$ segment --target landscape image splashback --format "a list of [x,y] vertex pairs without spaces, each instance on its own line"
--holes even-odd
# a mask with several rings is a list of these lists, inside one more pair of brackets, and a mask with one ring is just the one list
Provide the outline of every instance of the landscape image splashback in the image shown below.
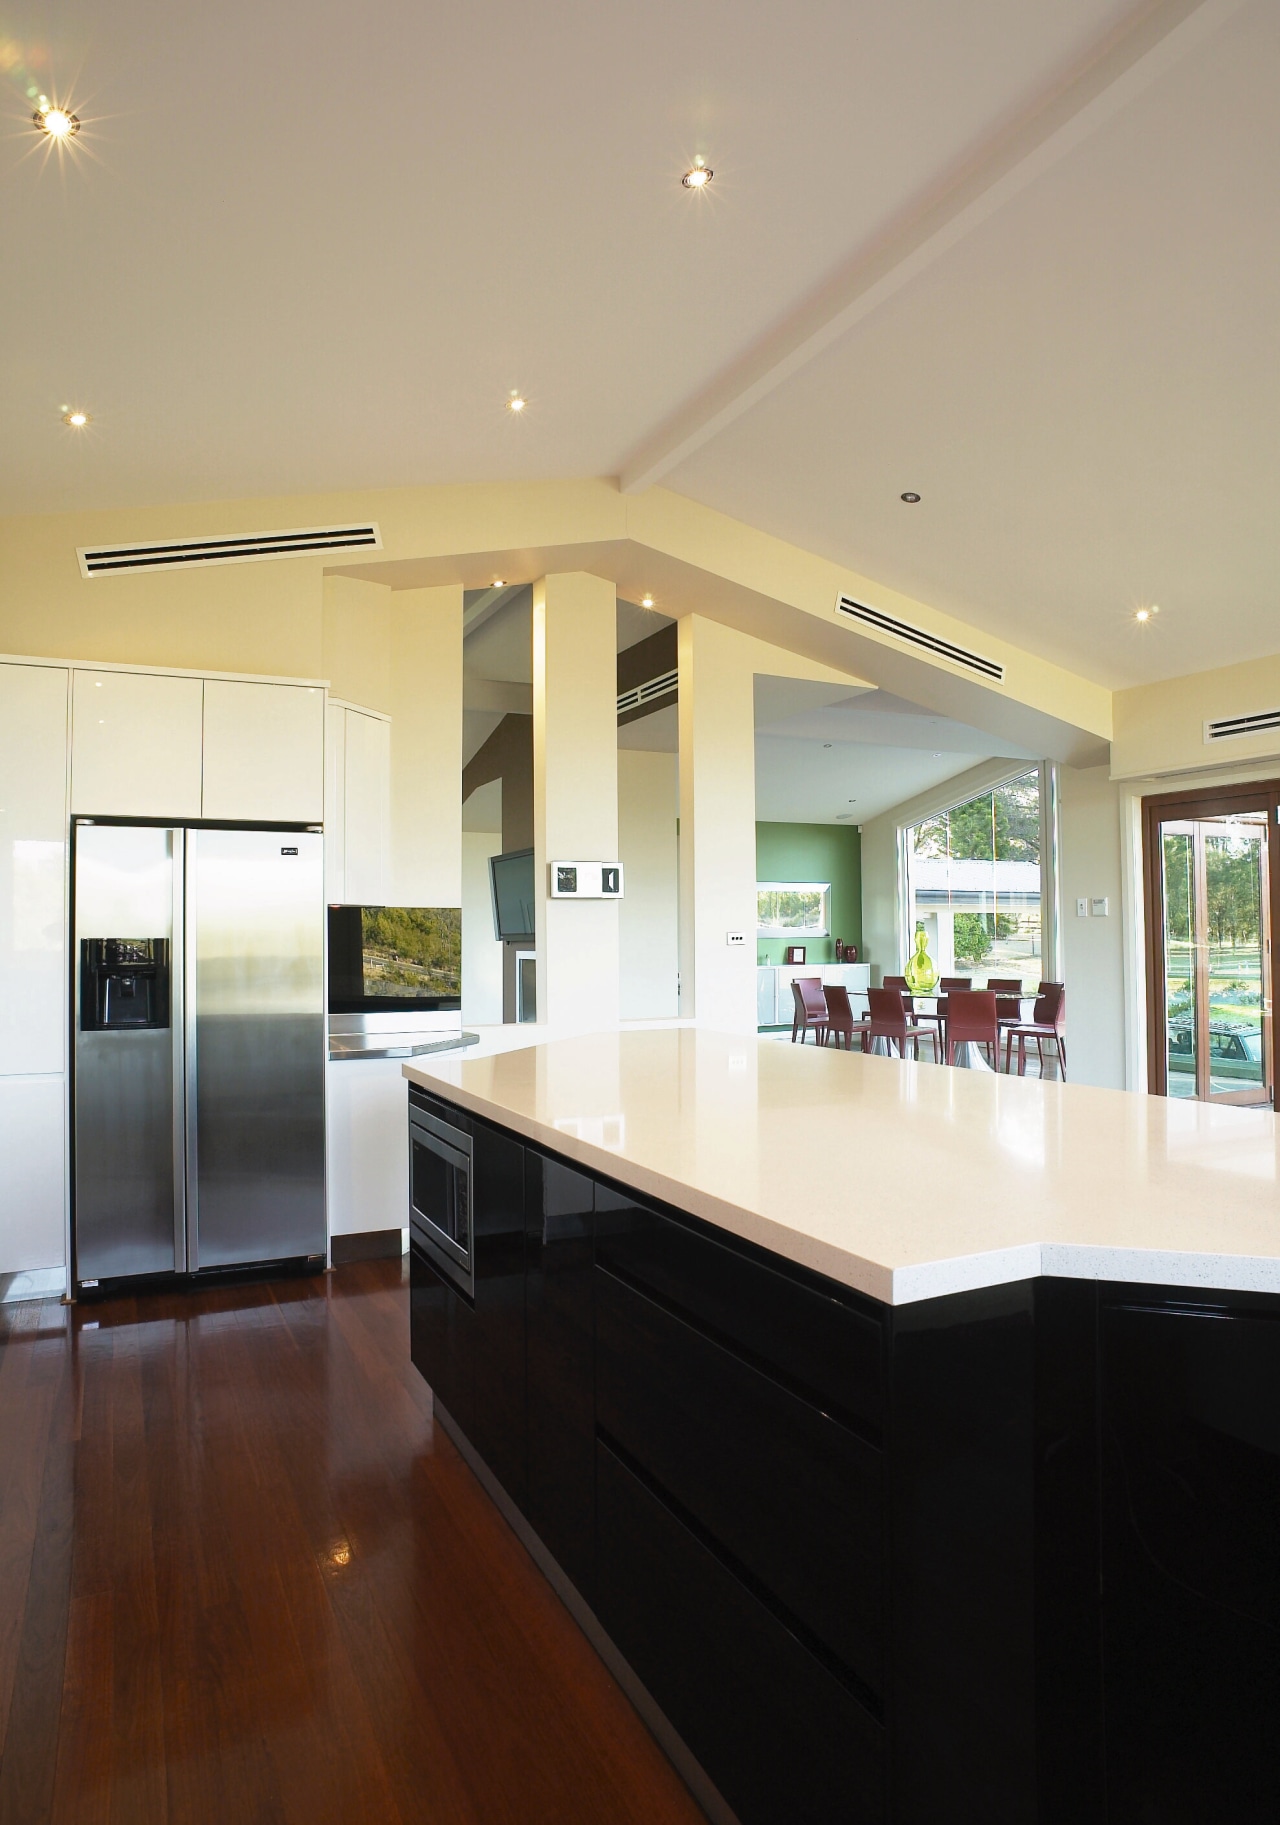
[[380,998],[419,996],[459,997],[461,989],[461,908],[417,908],[365,907],[361,909],[364,996]]

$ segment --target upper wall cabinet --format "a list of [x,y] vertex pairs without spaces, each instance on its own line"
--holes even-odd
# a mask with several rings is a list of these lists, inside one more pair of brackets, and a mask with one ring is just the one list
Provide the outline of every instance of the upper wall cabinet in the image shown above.
[[325,844],[326,856],[326,891],[329,901],[356,904],[385,904],[391,894],[390,838],[391,766],[391,723],[386,717],[330,701],[326,722]]
[[390,887],[390,722],[349,709],[346,713],[344,834],[345,838],[345,898],[351,903],[378,904],[386,902]]
[[202,816],[212,819],[320,823],[324,813],[324,691],[321,687],[249,683],[210,679],[204,683],[204,776]]
[[169,818],[201,817],[201,730],[205,681],[195,678],[128,672],[75,670],[73,679],[72,810],[77,814]]
[[64,668],[4,664],[0,666],[0,1075],[60,1073],[65,1065],[65,846],[66,842],[68,673]]
[[330,702],[327,709],[325,725],[325,781],[324,814],[325,889],[327,901],[332,904],[345,903],[345,763],[346,711]]

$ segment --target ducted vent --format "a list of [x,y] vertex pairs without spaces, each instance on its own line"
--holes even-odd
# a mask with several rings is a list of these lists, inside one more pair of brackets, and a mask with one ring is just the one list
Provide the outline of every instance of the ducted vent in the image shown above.
[[358,525],[321,527],[206,540],[182,540],[169,543],[111,545],[77,550],[81,571],[86,578],[104,574],[118,574],[262,560],[317,552],[381,549],[380,529],[375,522]]
[[678,684],[678,670],[674,669],[618,695],[617,700],[617,713],[621,715],[647,704],[656,699],[676,692]]
[[1004,683],[1004,666],[996,661],[958,646],[924,629],[898,619],[841,594],[836,605],[837,614],[866,625],[906,643],[915,649],[927,652],[988,681]]
[[1208,721],[1204,725],[1204,737],[1206,744],[1224,740],[1280,730],[1280,708],[1247,715]]

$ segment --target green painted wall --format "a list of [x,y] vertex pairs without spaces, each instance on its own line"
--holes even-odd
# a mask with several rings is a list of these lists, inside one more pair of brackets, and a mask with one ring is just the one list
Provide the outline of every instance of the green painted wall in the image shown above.
[[[756,822],[757,881],[786,882],[831,881],[830,915],[831,935],[825,939],[805,939],[808,963],[835,961],[835,937],[858,946],[862,957],[861,840],[858,829],[833,825]],[[782,963],[787,940],[756,938],[757,958],[760,963]]]

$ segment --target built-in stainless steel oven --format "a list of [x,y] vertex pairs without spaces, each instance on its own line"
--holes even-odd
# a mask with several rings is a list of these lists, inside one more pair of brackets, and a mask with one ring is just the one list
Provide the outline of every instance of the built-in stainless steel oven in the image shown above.
[[472,1183],[473,1143],[470,1135],[423,1108],[411,1094],[409,1116],[410,1162],[410,1234],[440,1271],[470,1297],[474,1297],[474,1273],[472,1219]]

